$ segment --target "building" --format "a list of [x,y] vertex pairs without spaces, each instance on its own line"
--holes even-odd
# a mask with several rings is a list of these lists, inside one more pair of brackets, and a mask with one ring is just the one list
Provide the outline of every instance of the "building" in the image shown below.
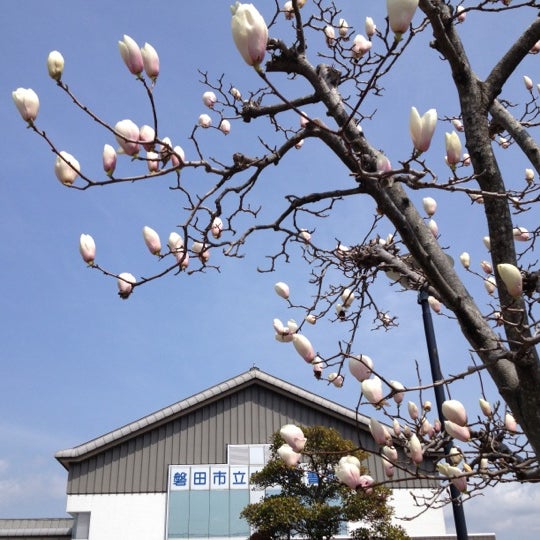
[[[271,434],[287,423],[330,426],[368,450],[377,450],[368,429],[368,419],[351,410],[254,368],[244,373],[79,446],[57,452],[56,458],[68,472],[67,491],[67,511],[74,519],[44,520],[0,520],[0,539],[64,540],[69,539],[94,540],[171,540],[177,538],[248,538],[249,531],[238,515],[240,509],[262,495],[248,488],[249,473],[262,467],[267,453],[267,442]],[[447,540],[442,509],[431,509],[412,521],[401,523],[414,538]],[[415,514],[411,491],[420,494],[429,492],[429,485],[416,479],[404,479],[404,473],[398,470],[392,496],[397,515]],[[379,457],[370,453],[367,463],[370,472],[377,480],[384,477]],[[493,540],[493,535],[474,537]]]

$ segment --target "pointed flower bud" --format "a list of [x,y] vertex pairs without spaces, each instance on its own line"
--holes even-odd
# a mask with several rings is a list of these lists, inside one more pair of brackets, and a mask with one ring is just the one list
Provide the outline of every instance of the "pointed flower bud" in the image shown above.
[[221,218],[216,216],[213,220],[212,222],[211,229],[211,233],[213,237],[213,238],[218,239],[220,238],[222,233],[223,227],[223,223],[221,219]]
[[93,266],[95,258],[96,251],[96,247],[94,239],[90,235],[86,234],[81,234],[79,244],[79,250],[81,255],[83,259],[89,266]]
[[423,460],[423,451],[421,443],[416,434],[413,433],[409,439],[407,443],[407,449],[408,447],[410,457],[413,462],[417,464],[421,463]]
[[297,465],[301,458],[301,454],[296,452],[288,444],[284,444],[278,448],[277,453],[281,459],[285,462],[286,465],[293,467]]
[[366,17],[365,22],[365,30],[366,34],[370,39],[375,34],[376,30],[376,26],[372,17]]
[[212,125],[212,121],[210,116],[207,114],[201,114],[198,119],[198,125],[203,128],[208,128]]
[[448,435],[463,442],[467,442],[471,439],[469,428],[465,425],[460,425],[454,422],[448,420],[444,422],[444,429]]
[[316,355],[312,345],[310,341],[302,334],[294,334],[293,339],[293,344],[295,348],[298,353],[306,362],[311,363],[314,359]]
[[373,364],[373,360],[369,356],[360,354],[362,355],[348,357],[350,358],[348,364],[350,373],[360,382],[362,382],[370,377],[372,372]]
[[160,158],[159,154],[153,151],[149,151],[146,156],[148,171],[151,173],[155,173],[159,171],[160,162]]
[[124,35],[123,40],[118,42],[119,50],[122,58],[125,64],[131,73],[138,76],[141,74],[144,68],[143,58],[141,50],[135,41],[129,35]]
[[404,390],[405,388],[402,383],[398,381],[390,380],[390,385],[393,390],[397,390],[397,391],[393,396],[393,398],[396,404],[399,404],[403,401],[405,394],[400,390]]
[[265,22],[262,16],[253,4],[248,4],[237,2],[231,8],[232,15],[231,26],[233,39],[238,50],[246,63],[259,71],[260,65],[264,58],[268,39],[268,30]]
[[424,210],[429,217],[433,216],[435,213],[437,208],[437,204],[436,200],[431,197],[426,197],[422,199],[422,202]]
[[410,417],[413,421],[417,419],[418,419],[419,413],[418,407],[415,402],[409,401],[408,404],[408,412]]
[[156,51],[153,46],[148,43],[145,43],[141,50],[142,57],[144,70],[146,74],[151,80],[155,82],[159,74],[160,68],[160,64],[159,57]]
[[77,178],[80,171],[80,164],[72,155],[62,150],[55,160],[55,167],[54,165],[55,174],[59,181],[64,185],[71,186]]
[[512,433],[516,433],[518,429],[517,427],[517,423],[512,414],[510,413],[506,413],[505,416],[504,424],[506,429]]
[[12,98],[22,118],[30,124],[34,122],[37,116],[39,109],[39,99],[36,93],[31,89],[19,88],[12,92]]
[[460,162],[462,157],[462,148],[460,139],[456,132],[452,131],[451,133],[445,133],[446,159],[448,165],[454,170],[456,164]]
[[496,284],[494,276],[490,276],[484,280],[484,286],[489,295],[493,295],[497,287]]
[[155,139],[155,129],[148,125],[142,125],[139,130],[139,141],[143,146],[146,151],[151,151],[154,149]]
[[123,152],[127,155],[131,156],[136,155],[139,151],[139,128],[134,122],[128,119],[117,122],[114,129],[115,133],[115,137]]
[[468,269],[470,266],[470,257],[469,253],[465,252],[463,252],[459,257],[462,264],[465,269]]
[[381,402],[383,398],[382,383],[379,377],[375,376],[374,378],[364,380],[361,384],[361,388],[362,392],[366,398],[372,405],[379,406],[383,405]]
[[480,408],[482,412],[485,416],[489,418],[493,415],[493,410],[492,412],[491,404],[486,400],[480,397],[479,402]]
[[229,120],[225,119],[222,119],[219,125],[219,129],[222,133],[226,135],[230,133],[231,129],[231,124]]
[[286,283],[282,282],[277,282],[274,286],[275,291],[278,295],[279,296],[285,299],[288,299],[289,297],[290,292],[289,287]]
[[414,147],[419,153],[425,152],[429,149],[436,125],[437,121],[437,113],[435,109],[430,109],[421,117],[415,107],[412,107],[410,112],[409,125],[410,132]]
[[340,37],[346,40],[349,37],[347,37],[350,30],[350,29],[349,25],[345,19],[341,18],[342,19],[339,19],[338,29]]
[[173,232],[170,233],[167,244],[171,253],[175,253],[183,249],[184,245],[184,243],[182,237],[177,233],[173,231]]
[[459,23],[463,23],[466,19],[467,13],[462,5],[460,5],[456,7],[457,20]]
[[520,297],[523,291],[523,282],[521,273],[519,269],[515,266],[507,263],[497,264],[497,270],[499,275],[506,287],[509,294],[514,297]]
[[489,261],[483,260],[480,264],[482,270],[487,274],[491,274],[493,271],[493,269],[491,264]]
[[333,27],[334,26],[328,25],[324,27],[324,33],[326,40],[327,46],[331,47],[335,40],[335,31]]
[[344,289],[341,295],[341,299],[345,308],[347,308],[351,306],[353,302],[355,297],[353,292],[349,289],[347,288],[345,289]]
[[528,91],[531,91],[533,88],[533,83],[530,77],[526,75],[524,77],[523,75],[523,80],[525,87]]
[[530,240],[531,236],[529,232],[526,228],[522,227],[515,227],[513,230],[513,235],[515,240],[518,241],[525,242]]
[[484,236],[482,240],[487,250],[490,251],[491,249],[490,237],[488,236]]
[[120,273],[117,280],[118,292],[119,296],[123,299],[127,299],[133,291],[133,287],[136,282],[136,278],[130,273]]
[[441,311],[442,307],[440,301],[434,297],[430,295],[429,297],[428,295],[428,303],[431,308],[435,313],[439,314]]
[[103,164],[103,168],[108,176],[112,176],[115,170],[117,161],[117,154],[115,149],[109,144],[105,144],[103,149],[102,160]]
[[316,316],[312,314],[308,314],[305,318],[305,321],[312,325],[316,324],[316,320],[317,320]]
[[178,146],[173,147],[173,152],[171,155],[171,162],[174,168],[182,166],[185,162],[185,153],[182,147]]
[[160,255],[161,247],[161,242],[158,233],[153,229],[145,225],[142,232],[144,241],[147,247],[151,254],[156,255]]
[[64,67],[64,59],[61,53],[55,50],[50,52],[47,59],[47,67],[50,78],[60,82]]
[[331,373],[329,373],[327,378],[329,382],[333,384],[335,387],[340,388],[343,386],[344,380],[343,376],[342,376],[335,372]]
[[372,47],[372,42],[364,37],[363,35],[357,34],[353,40],[353,44],[351,49],[352,53],[354,59],[359,59],[363,57]]
[[369,428],[374,440],[377,444],[382,446],[384,445],[391,444],[392,439],[386,427],[373,417],[369,421]]
[[528,184],[530,184],[534,181],[535,175],[535,174],[534,170],[530,168],[526,168],[525,171],[525,179]]
[[355,489],[361,484],[360,463],[356,464],[355,462],[345,459],[353,456],[345,456],[341,458],[338,464],[335,468],[335,474],[339,481],[347,486],[352,489]]
[[387,0],[387,10],[390,27],[395,35],[395,40],[400,41],[402,34],[408,30],[418,5],[418,0]]
[[293,424],[285,424],[280,430],[280,434],[284,441],[296,452],[301,452],[304,448],[307,441],[303,432],[299,427]]
[[202,98],[203,104],[207,107],[211,109],[213,109],[214,106],[217,101],[217,98],[215,93],[211,91],[207,91],[203,93]]
[[467,416],[465,408],[461,402],[457,400],[445,400],[442,405],[442,411],[445,418],[461,426],[465,426],[467,423]]

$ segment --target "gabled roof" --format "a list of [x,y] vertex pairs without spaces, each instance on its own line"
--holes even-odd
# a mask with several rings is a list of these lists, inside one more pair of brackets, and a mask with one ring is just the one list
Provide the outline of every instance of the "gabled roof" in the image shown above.
[[76,447],[58,451],[54,456],[66,467],[67,462],[78,459],[90,453],[94,453],[130,438],[135,435],[158,426],[172,419],[190,412],[222,397],[254,384],[262,384],[294,400],[300,401],[312,407],[341,418],[368,429],[369,418],[350,409],[264,372],[254,366],[248,371],[146,416],[124,426]]

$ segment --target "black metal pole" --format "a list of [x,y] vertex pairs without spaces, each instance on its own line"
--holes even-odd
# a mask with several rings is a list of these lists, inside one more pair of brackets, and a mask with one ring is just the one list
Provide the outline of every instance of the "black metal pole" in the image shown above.
[[[425,291],[420,291],[418,297],[418,303],[421,304],[425,335],[433,383],[443,380],[439,359],[432,318],[428,298],[429,294]],[[460,491],[452,484],[450,484],[450,490],[456,534],[458,540],[468,540],[468,536],[467,529]],[[445,400],[445,394],[443,385],[434,385],[434,390],[437,409],[440,421],[443,422],[442,405]],[[445,447],[445,452],[448,456],[453,445],[451,441]]]

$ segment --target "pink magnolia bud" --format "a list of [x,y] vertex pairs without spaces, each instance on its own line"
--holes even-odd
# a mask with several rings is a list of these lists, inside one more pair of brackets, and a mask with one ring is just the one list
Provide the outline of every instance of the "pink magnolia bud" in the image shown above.
[[299,233],[299,236],[302,240],[306,242],[310,242],[311,238],[311,234],[305,229],[301,229]]
[[135,75],[140,76],[144,68],[143,58],[141,50],[135,41],[129,36],[124,34],[123,40],[118,42],[119,50],[122,58],[131,73]]
[[486,400],[480,397],[479,402],[480,408],[482,412],[485,416],[489,418],[493,415],[493,412],[490,403]]
[[147,247],[151,254],[156,255],[160,255],[161,247],[161,242],[158,233],[154,230],[148,226],[144,226],[142,232],[144,241]]
[[497,270],[499,275],[501,279],[505,285],[509,294],[514,297],[518,297],[522,295],[523,289],[523,282],[521,273],[519,269],[515,266],[507,263],[497,264]]
[[533,83],[530,77],[526,75],[524,76],[523,77],[523,81],[525,86],[528,91],[531,91],[533,88]]
[[429,297],[428,295],[428,303],[431,308],[435,313],[439,314],[441,311],[442,306],[441,305],[440,301],[434,297],[430,295]]
[[198,119],[198,125],[203,128],[208,128],[212,125],[212,121],[210,116],[207,114],[201,114]]
[[424,436],[431,437],[434,435],[435,431],[433,427],[426,417],[421,420],[420,433],[420,434]]
[[240,101],[242,98],[241,93],[237,88],[233,87],[232,89],[231,87],[230,93],[234,100]]
[[274,317],[273,322],[273,327],[276,333],[281,334],[290,334],[289,329],[285,327],[280,319]]
[[446,159],[449,166],[453,169],[455,168],[455,165],[461,161],[462,146],[459,138],[456,132],[452,130],[452,133],[445,133]]
[[362,392],[368,401],[373,405],[379,405],[383,398],[382,385],[381,381],[379,377],[376,376],[372,379],[367,379],[361,382],[361,388]]
[[467,442],[471,439],[469,428],[465,425],[462,426],[454,422],[448,420],[444,422],[444,428],[447,434],[451,437],[459,440],[463,442]]
[[366,17],[365,22],[365,30],[366,34],[370,39],[376,32],[376,26],[372,17]]
[[60,82],[64,67],[64,59],[61,53],[55,50],[50,52],[47,59],[47,67],[50,78]]
[[394,433],[396,436],[400,436],[401,432],[401,427],[398,420],[394,418],[393,423],[393,429]]
[[459,132],[463,132],[464,131],[464,127],[463,124],[460,119],[455,118],[455,119],[452,120],[452,124],[455,130]]
[[490,237],[488,236],[484,236],[482,240],[487,250],[490,251],[491,249]]
[[386,445],[381,450],[382,455],[391,462],[395,463],[396,462],[398,461],[398,453],[395,447]]
[[298,353],[306,362],[311,363],[314,359],[316,355],[312,345],[310,341],[302,334],[294,334],[293,339],[293,344],[295,348]]
[[93,266],[95,258],[96,250],[96,246],[94,240],[91,235],[85,234],[81,234],[79,244],[79,250],[81,255],[83,259],[89,266]]
[[350,29],[349,25],[345,19],[341,18],[340,20],[339,18],[338,30],[339,34],[342,39],[347,40]]
[[505,417],[504,424],[506,429],[512,433],[516,433],[518,429],[517,427],[517,423],[512,414],[506,412]]
[[343,376],[339,375],[340,374],[333,372],[335,373],[332,373],[328,374],[328,381],[334,385],[335,387],[340,388],[343,386],[344,380]]
[[185,248],[181,248],[181,249],[175,251],[174,254],[176,260],[178,265],[179,265],[181,270],[185,270],[188,267],[189,263],[189,258],[190,260],[189,254]]
[[430,219],[427,224],[434,238],[437,238],[439,234],[439,231],[438,226],[435,220],[431,219]]
[[296,466],[302,457],[300,453],[295,452],[288,444],[284,444],[278,448],[277,453],[281,459],[285,462],[285,464],[291,467]]
[[372,372],[373,364],[373,360],[367,355],[350,356],[349,359],[349,370],[352,375],[360,382],[362,382],[370,377]]
[[286,283],[282,282],[279,282],[274,285],[274,289],[277,294],[281,297],[288,300],[290,292],[289,287]]
[[428,400],[427,400],[423,403],[422,407],[424,411],[429,412],[431,411],[432,407],[432,402]]
[[217,101],[217,98],[215,93],[211,91],[207,91],[203,93],[202,98],[203,104],[207,107],[211,109],[213,109],[214,106]]
[[222,219],[216,216],[213,220],[212,223],[211,228],[211,232],[212,236],[216,239],[219,239],[221,236],[223,228],[223,224]]
[[341,458],[338,464],[335,468],[335,474],[339,481],[347,486],[352,489],[356,489],[360,484],[361,482],[360,465],[353,462],[345,459],[345,458],[353,456],[346,456]]
[[109,144],[105,144],[103,150],[102,158],[103,164],[103,168],[108,176],[112,176],[115,170],[117,161],[117,154],[115,149]]
[[207,262],[209,262],[208,261],[210,257],[210,252],[206,247],[204,243],[200,242],[193,242],[191,249],[198,257],[203,264]]
[[467,416],[465,408],[461,402],[457,400],[445,400],[442,405],[442,411],[445,418],[461,426],[465,426],[467,423]]
[[280,435],[287,444],[291,447],[293,451],[297,452],[301,452],[304,448],[307,441],[303,432],[299,427],[293,424],[285,424],[280,430]]
[[174,168],[182,166],[185,162],[185,153],[181,146],[176,146],[173,148],[173,152],[171,155],[171,162]]
[[457,467],[450,465],[446,463],[438,463],[437,468],[441,474],[451,479],[452,484],[454,484],[459,491],[464,492],[467,490],[467,478],[464,474],[462,470]]
[[421,463],[423,460],[423,451],[422,446],[416,434],[412,434],[407,443],[408,448],[410,457],[413,462],[417,464]]
[[260,65],[264,59],[268,38],[268,30],[265,21],[257,9],[251,4],[244,4],[237,1],[234,6],[231,6],[232,17],[231,24],[233,39],[237,48],[244,60],[249,66],[253,66],[256,70],[260,70]]
[[525,171],[525,179],[528,184],[530,184],[534,181],[535,175],[535,174],[534,170],[530,168],[526,168]]
[[368,494],[372,493],[373,489],[371,487],[375,482],[373,478],[369,475],[361,475],[359,481],[359,483],[356,488],[357,489],[361,488],[362,489]]
[[404,390],[405,388],[402,383],[398,381],[390,380],[390,385],[393,390],[397,390],[397,391],[393,396],[393,398],[396,404],[399,404],[403,401],[405,394],[400,390]]
[[341,299],[343,303],[344,307],[350,307],[352,304],[354,300],[355,296],[353,292],[349,289],[348,288],[344,289],[341,295]]
[[448,458],[451,463],[456,466],[463,461],[464,457],[462,452],[458,447],[454,446],[450,449],[449,455],[448,453]]
[[145,43],[141,50],[142,57],[143,61],[144,70],[150,79],[155,82],[159,74],[160,68],[159,56],[153,46],[148,43]]
[[497,287],[496,284],[495,279],[493,276],[489,276],[488,278],[484,280],[484,284],[485,290],[489,293],[487,294],[493,295]]
[[395,468],[393,464],[388,460],[384,457],[381,457],[381,461],[383,466],[383,470],[386,477],[391,478],[393,477],[395,472]]
[[377,444],[382,446],[386,445],[391,444],[392,440],[390,435],[386,427],[382,425],[379,421],[372,417],[369,421],[369,428],[374,440]]
[[184,242],[181,236],[177,233],[173,231],[173,232],[170,233],[167,244],[171,253],[175,253],[183,249],[184,245]]
[[493,271],[493,269],[491,263],[487,261],[483,260],[480,264],[482,270],[487,274],[491,274]]
[[226,135],[230,133],[231,129],[231,125],[229,120],[225,119],[222,119],[219,125],[219,130]]
[[136,283],[136,278],[132,274],[128,273],[120,273],[117,280],[118,292],[119,296],[123,299],[127,299],[133,291],[133,287]]
[[151,151],[154,149],[155,139],[155,130],[151,126],[147,125],[142,125],[139,131],[139,141],[143,146],[146,151]]
[[390,160],[382,153],[380,151],[377,155],[376,166],[377,172],[389,172],[392,170],[392,166]]
[[515,240],[524,242],[530,240],[530,234],[529,232],[526,228],[522,227],[515,227],[513,230],[513,235]]
[[408,30],[418,5],[418,0],[387,0],[387,10],[390,27],[395,35],[395,40],[400,41],[402,34]]
[[330,25],[326,25],[324,29],[324,33],[326,40],[327,45],[330,47],[332,46],[335,40],[335,32],[334,28]]
[[462,264],[465,269],[469,269],[470,265],[470,257],[469,253],[465,252],[463,252],[459,257]]
[[305,321],[312,325],[316,324],[316,320],[317,320],[316,316],[312,314],[308,314],[305,318]]
[[297,332],[299,327],[297,323],[294,319],[289,319],[287,322],[287,327],[290,333],[295,333]]
[[160,161],[160,157],[158,153],[152,151],[148,151],[146,157],[148,170],[150,173],[154,173],[159,171]]
[[139,129],[137,125],[129,119],[121,120],[116,124],[114,129],[115,133],[115,137],[123,152],[127,155],[133,156],[139,152]]
[[290,0],[284,3],[283,10],[286,20],[292,20],[294,17],[294,9],[293,4],[291,0]]
[[357,34],[353,40],[353,44],[351,49],[352,53],[354,59],[359,59],[363,57],[372,47],[372,42],[364,37],[363,35]]
[[462,5],[458,5],[456,9],[457,18],[458,22],[462,23],[465,21],[467,14],[467,13]]
[[409,128],[414,147],[419,153],[425,152],[429,149],[436,125],[437,121],[437,113],[435,109],[430,109],[421,117],[415,107],[412,106],[409,119]]
[[36,93],[31,89],[19,88],[12,92],[12,98],[22,118],[30,124],[34,122],[37,116],[39,109],[39,99]]
[[435,213],[437,208],[437,204],[436,200],[431,197],[426,197],[422,199],[422,202],[424,210],[429,217],[433,216]]
[[415,402],[409,401],[407,406],[409,415],[410,417],[413,421],[417,419],[418,419],[419,413],[418,407]]
[[64,151],[61,151],[55,161],[55,167],[54,165],[55,174],[60,182],[64,185],[71,186],[77,178],[80,171],[80,164],[72,155]]
[[471,159],[469,154],[468,153],[464,153],[463,156],[463,160],[462,162],[464,166],[470,166],[471,164]]
[[540,52],[540,41],[537,41],[534,45],[530,50],[529,52],[532,54],[538,54],[536,53]]
[[313,373],[316,379],[320,379],[322,377],[323,369],[323,361],[318,357],[316,357],[313,361],[312,363]]
[[295,143],[295,149],[300,150],[303,146],[306,140],[302,139]]

